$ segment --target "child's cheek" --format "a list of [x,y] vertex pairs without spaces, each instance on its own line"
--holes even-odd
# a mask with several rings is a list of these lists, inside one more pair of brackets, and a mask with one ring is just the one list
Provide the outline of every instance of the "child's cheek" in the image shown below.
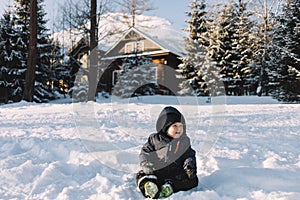
[[169,136],[172,136],[172,138],[175,134],[176,133],[174,129],[170,128],[169,128],[167,132]]

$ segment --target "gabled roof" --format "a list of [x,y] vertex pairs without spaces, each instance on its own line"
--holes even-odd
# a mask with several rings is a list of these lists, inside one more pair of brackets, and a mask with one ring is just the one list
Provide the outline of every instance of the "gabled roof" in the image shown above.
[[88,41],[84,38],[81,38],[75,45],[70,48],[67,54],[70,55],[75,56],[75,57],[80,53],[84,52],[88,52],[89,50],[89,45]]
[[138,55],[149,55],[165,53],[172,53],[178,56],[182,57],[183,55],[180,51],[172,47],[165,42],[161,40],[156,37],[152,37],[152,36],[134,27],[130,27],[119,40],[110,48],[108,50],[105,54],[104,57],[104,59],[113,59],[125,57],[128,57],[136,55],[135,53],[134,55],[126,54],[125,56],[125,54],[113,56],[109,56],[110,53],[116,48],[119,43],[125,39],[127,35],[133,31],[148,40],[155,44],[158,48],[159,46],[159,50],[149,52],[142,52],[137,54]]
[[[158,44],[163,48],[169,52],[173,53],[181,57],[183,56],[182,52],[180,52],[180,50],[173,47],[166,42],[156,37],[153,37],[146,33],[140,30],[135,29],[138,31],[143,35],[148,37],[149,39]],[[171,35],[170,37],[172,37]],[[179,42],[178,40],[177,42]]]

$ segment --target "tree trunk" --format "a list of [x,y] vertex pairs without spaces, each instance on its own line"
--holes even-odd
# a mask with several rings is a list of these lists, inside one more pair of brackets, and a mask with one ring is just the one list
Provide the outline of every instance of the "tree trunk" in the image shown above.
[[89,79],[89,86],[88,97],[88,101],[94,101],[97,87],[98,62],[97,33],[97,28],[98,30],[97,23],[97,0],[91,0],[91,14],[90,12],[91,17],[90,40],[90,60]]
[[24,99],[25,100],[31,102],[33,101],[34,86],[35,78],[36,57],[37,51],[37,0],[30,0],[30,35],[29,50],[29,54],[27,64],[27,69],[25,82]]

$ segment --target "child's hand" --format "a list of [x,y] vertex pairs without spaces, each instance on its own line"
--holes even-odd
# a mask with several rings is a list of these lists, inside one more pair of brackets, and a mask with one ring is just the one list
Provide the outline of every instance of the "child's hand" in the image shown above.
[[189,179],[192,179],[196,177],[196,165],[195,161],[191,158],[187,158],[189,159],[186,159],[183,166],[186,173]]
[[192,179],[196,177],[196,170],[191,168],[186,168],[185,171],[189,179]]

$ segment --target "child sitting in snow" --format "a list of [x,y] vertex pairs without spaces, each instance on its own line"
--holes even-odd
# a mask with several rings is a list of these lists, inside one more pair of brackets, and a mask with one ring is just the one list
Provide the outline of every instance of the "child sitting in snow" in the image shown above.
[[196,163],[195,152],[191,147],[190,140],[186,133],[186,125],[184,117],[175,107],[165,107],[160,114],[157,120],[156,125],[157,133],[151,134],[148,139],[148,140],[143,146],[139,155],[141,169],[136,176],[137,185],[144,196],[156,199],[157,198],[165,198],[178,191],[185,191],[193,188],[198,185],[198,181]]

